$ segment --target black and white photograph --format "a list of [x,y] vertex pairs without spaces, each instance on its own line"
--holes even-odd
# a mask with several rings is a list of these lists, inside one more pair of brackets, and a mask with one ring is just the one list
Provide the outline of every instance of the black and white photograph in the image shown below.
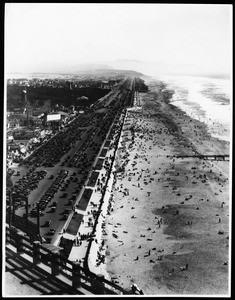
[[139,3],[12,3],[4,5],[3,167],[2,210],[2,296],[6,298],[60,297],[64,298],[95,297],[212,297],[231,298],[232,160],[232,96],[233,4]]

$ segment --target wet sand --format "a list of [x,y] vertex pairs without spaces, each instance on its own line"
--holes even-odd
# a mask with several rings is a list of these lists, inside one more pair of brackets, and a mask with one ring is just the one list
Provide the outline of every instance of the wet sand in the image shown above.
[[181,294],[220,295],[228,293],[229,245],[229,162],[204,160],[195,157],[185,158],[174,158],[173,155],[222,154],[229,154],[229,143],[212,138],[208,133],[206,124],[192,119],[179,109],[169,103],[167,94],[161,91],[161,85],[151,84],[151,91],[146,94],[141,93],[142,110],[140,112],[128,111],[119,145],[119,149],[116,160],[116,167],[117,171],[110,201],[111,211],[106,217],[106,223],[103,238],[107,247],[106,256],[106,262],[107,270],[114,282],[129,290],[133,282],[147,295],[177,295]]

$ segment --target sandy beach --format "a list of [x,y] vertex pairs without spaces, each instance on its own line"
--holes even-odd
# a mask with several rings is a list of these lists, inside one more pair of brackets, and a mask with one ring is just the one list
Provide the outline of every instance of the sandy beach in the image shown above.
[[[209,135],[206,124],[191,118],[178,108],[169,103],[170,94],[166,91],[162,85],[155,82],[147,82],[151,90],[147,93],[139,93],[141,108],[128,110],[122,134],[119,143],[119,148],[116,159],[116,169],[115,180],[110,199],[110,212],[106,217],[106,223],[103,238],[107,247],[106,256],[106,262],[107,270],[114,282],[129,290],[134,283],[142,290],[145,295],[194,295],[223,295],[228,293],[229,283],[228,277],[229,263],[229,161],[220,161],[201,159],[193,155],[229,154],[229,142],[216,139]],[[186,155],[193,157],[180,158],[174,157]]]

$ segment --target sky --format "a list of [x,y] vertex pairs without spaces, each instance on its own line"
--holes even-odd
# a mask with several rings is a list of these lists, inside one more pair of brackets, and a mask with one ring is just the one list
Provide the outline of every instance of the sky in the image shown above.
[[5,8],[5,67],[8,72],[44,72],[73,69],[77,65],[82,64],[103,63],[108,64],[112,61],[128,59],[164,64],[174,66],[179,65],[190,66],[210,72],[220,72],[225,73],[231,71],[232,59],[232,5],[180,4],[104,4],[86,3],[82,4],[76,3],[71,4],[61,3],[6,3]]

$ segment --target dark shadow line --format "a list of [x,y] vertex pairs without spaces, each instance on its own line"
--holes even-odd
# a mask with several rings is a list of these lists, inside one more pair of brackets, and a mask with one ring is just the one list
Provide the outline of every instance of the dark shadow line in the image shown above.
[[[45,293],[45,290],[43,290],[38,286],[32,283],[27,285],[29,285],[29,286],[38,291],[41,293]],[[21,280],[20,284],[21,283],[23,286],[25,279],[25,277],[21,276],[19,273],[13,272],[12,273],[13,275],[17,277],[17,278]]]
[[[21,271],[21,274],[17,273],[17,271],[10,272],[12,273],[12,274],[21,280],[20,284],[25,284],[30,286],[36,290],[43,294],[52,294],[54,295],[64,293],[64,291],[69,291],[69,294],[82,294],[81,292],[77,291],[76,292],[69,286],[64,283],[59,282],[59,280],[54,280],[54,278],[48,281],[49,278],[35,278],[28,274],[26,269],[25,273]],[[27,279],[23,276],[20,275],[22,274],[32,278],[32,280]],[[38,281],[40,281],[40,286],[43,288],[41,288],[37,285]]]
[[[53,291],[57,291],[51,287],[49,287],[45,284],[48,283],[57,287],[63,292],[63,290],[70,290],[70,294],[71,293],[75,294],[80,292],[76,291],[76,293],[73,288],[67,284],[61,281],[45,271],[42,270],[37,267],[30,265],[30,262],[26,263],[22,260],[26,260],[24,258],[20,257],[20,258],[16,256],[15,261],[11,262],[10,263],[8,259],[8,264],[13,266],[14,267],[13,271],[11,268],[7,267],[8,271],[17,277],[21,280],[22,280],[22,284],[28,284],[34,288],[42,293],[48,293],[44,291],[46,290],[41,290],[39,287],[34,285],[33,282],[34,281],[41,280],[42,286],[44,285],[45,288],[50,289],[53,293]],[[29,281],[24,277],[17,273],[17,271],[20,271],[22,275],[23,274],[30,278],[32,278],[33,281]],[[38,279],[29,274],[27,270],[39,277]],[[14,263],[16,260],[17,264],[21,264],[22,267],[19,267],[15,268],[15,264]],[[45,281],[44,283],[42,282]]]
[[[47,295],[51,294],[53,295],[62,294],[67,291],[69,295],[70,294],[78,294],[83,295],[83,292],[79,291],[79,287],[76,289],[64,282],[60,279],[45,271],[39,267],[34,265],[33,263],[29,261],[25,258],[19,255],[13,251],[9,249],[6,250],[6,255],[8,255],[7,260],[7,264],[13,267],[13,269],[6,265],[6,271],[11,273],[15,276],[22,280],[21,284],[27,284],[36,290],[37,290],[43,294],[47,294]],[[85,283],[81,282],[81,287],[91,293],[94,291],[93,287],[88,285]],[[40,281],[41,286],[46,289],[51,290],[48,292],[41,289],[36,284]],[[19,274],[18,274],[17,270],[21,272],[21,274],[27,276],[29,280]],[[59,291],[54,288],[53,289],[53,285],[59,289]],[[89,283],[89,278],[88,281]]]

